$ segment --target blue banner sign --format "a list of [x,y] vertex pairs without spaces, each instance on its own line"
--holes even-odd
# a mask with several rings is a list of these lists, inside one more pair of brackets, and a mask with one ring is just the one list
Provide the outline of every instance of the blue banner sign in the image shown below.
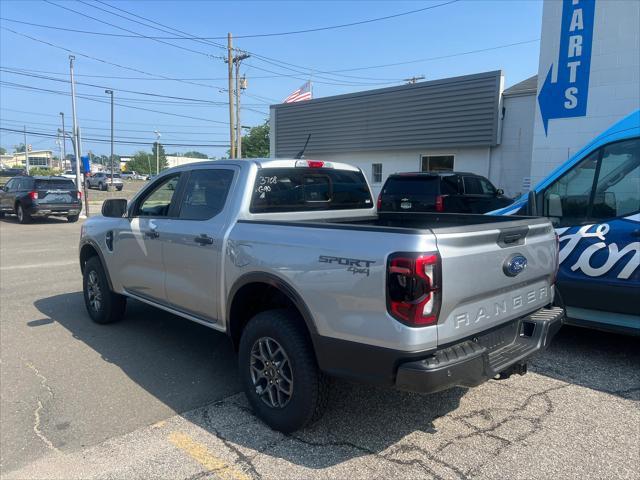
[[595,0],[563,0],[560,41],[560,48],[556,70],[556,80],[553,80],[553,65],[551,65],[538,97],[540,109],[546,136],[548,133],[548,123],[550,119],[586,116],[588,94],[593,32],[595,9]]
[[82,163],[82,173],[90,173],[90,161],[89,156],[83,156],[81,157]]

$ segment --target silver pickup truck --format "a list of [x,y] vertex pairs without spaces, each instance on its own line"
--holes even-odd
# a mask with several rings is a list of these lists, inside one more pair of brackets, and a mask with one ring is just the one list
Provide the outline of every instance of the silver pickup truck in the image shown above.
[[328,399],[328,377],[335,376],[387,385],[409,391],[429,393],[459,385],[472,387],[488,379],[526,372],[527,357],[546,347],[563,322],[564,309],[553,306],[555,277],[558,266],[558,242],[550,221],[540,218],[420,213],[378,215],[366,180],[360,169],[344,164],[310,160],[262,160],[202,162],[165,171],[129,201],[114,199],[104,202],[102,214],[83,223],[79,250],[86,307],[94,322],[111,323],[123,317],[127,298],[135,299],[227,334],[237,351],[242,385],[256,414],[273,428],[290,433],[320,416]]

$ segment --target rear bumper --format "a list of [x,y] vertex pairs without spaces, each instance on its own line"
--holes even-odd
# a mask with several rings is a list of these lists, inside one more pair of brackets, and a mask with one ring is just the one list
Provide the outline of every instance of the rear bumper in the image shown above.
[[563,308],[556,307],[542,309],[470,340],[465,341],[437,350],[427,358],[403,363],[398,367],[395,384],[398,389],[422,393],[431,393],[457,386],[475,386],[501,373],[508,374],[515,372],[522,373],[527,370],[523,365],[529,357],[547,347],[564,322],[565,315]]
[[81,208],[81,203],[75,204],[49,204],[33,205],[26,211],[33,217],[39,217],[51,215],[79,215]]

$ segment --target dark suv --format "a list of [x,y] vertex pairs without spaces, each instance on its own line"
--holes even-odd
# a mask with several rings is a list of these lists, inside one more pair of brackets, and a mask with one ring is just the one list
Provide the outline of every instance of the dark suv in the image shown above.
[[69,222],[77,222],[81,208],[81,196],[72,180],[64,177],[54,176],[49,177],[41,176],[27,176],[21,175],[10,179],[0,191],[0,218],[9,212],[16,215],[20,223],[29,223],[33,217],[46,217],[51,215],[67,217]]
[[510,198],[505,197],[501,189],[496,189],[487,178],[476,174],[461,172],[420,172],[416,173],[399,173],[390,175],[383,186],[377,202],[378,212],[430,212],[475,213],[480,214],[509,205],[514,201]]

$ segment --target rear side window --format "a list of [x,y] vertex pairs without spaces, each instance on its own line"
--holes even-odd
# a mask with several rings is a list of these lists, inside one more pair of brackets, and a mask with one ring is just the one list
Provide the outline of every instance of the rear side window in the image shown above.
[[367,184],[361,172],[338,170],[327,168],[265,168],[258,171],[255,182],[250,210],[253,213],[260,213],[317,210],[366,209],[373,205]]
[[206,169],[204,170],[195,170],[191,172],[185,190],[180,211],[179,218],[189,220],[205,220],[213,217],[222,211],[233,179],[234,171],[225,169]]
[[35,180],[35,190],[52,189],[71,190],[75,190],[75,185],[72,180],[54,179],[48,180]]
[[382,195],[439,195],[439,176],[434,176],[421,175],[419,176],[403,176],[389,177],[382,191]]

